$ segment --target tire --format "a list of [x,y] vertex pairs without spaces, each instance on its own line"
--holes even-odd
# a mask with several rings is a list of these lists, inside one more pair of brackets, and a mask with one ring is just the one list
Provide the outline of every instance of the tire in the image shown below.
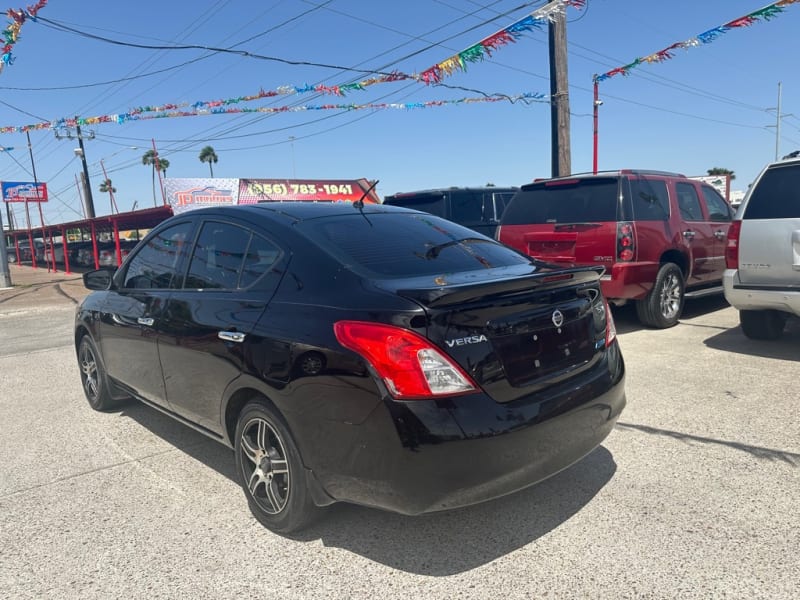
[[773,310],[740,310],[740,322],[742,330],[746,337],[757,340],[775,340],[782,336],[787,318],[786,314]]
[[250,509],[257,520],[268,529],[278,533],[293,533],[308,525],[318,514],[320,509],[314,505],[306,484],[305,473],[300,454],[289,430],[282,418],[273,407],[263,401],[252,401],[244,407],[239,417],[236,430],[235,445],[236,470]]
[[680,268],[674,263],[664,263],[659,270],[653,287],[647,297],[636,302],[637,316],[642,323],[648,326],[661,329],[671,327],[677,324],[683,310],[685,295],[683,274]]
[[105,412],[117,407],[124,401],[113,397],[103,364],[96,346],[88,334],[81,338],[78,348],[78,362],[80,370],[81,381],[84,393],[91,407],[95,410]]

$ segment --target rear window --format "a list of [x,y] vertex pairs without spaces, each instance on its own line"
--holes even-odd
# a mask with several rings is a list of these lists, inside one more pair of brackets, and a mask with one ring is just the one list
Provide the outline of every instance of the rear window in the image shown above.
[[668,220],[670,212],[669,196],[666,181],[657,179],[650,180],[642,178],[630,180],[631,200],[635,220]]
[[553,184],[541,183],[522,188],[514,197],[503,214],[502,225],[513,225],[561,223],[606,222],[617,220],[617,209],[619,201],[619,182],[617,178],[600,177],[598,178],[571,180],[571,182]]
[[443,274],[528,264],[530,259],[503,245],[470,229],[434,216],[408,213],[380,213],[364,215],[350,215],[304,221],[297,226],[298,230],[334,256],[345,265],[380,278],[399,278]]
[[404,207],[425,212],[442,217],[447,217],[445,205],[445,197],[441,194],[403,194],[405,195],[389,196],[384,199],[384,204]]
[[800,164],[795,163],[788,165],[769,168],[763,175],[752,192],[744,213],[743,219],[775,219],[800,218]]

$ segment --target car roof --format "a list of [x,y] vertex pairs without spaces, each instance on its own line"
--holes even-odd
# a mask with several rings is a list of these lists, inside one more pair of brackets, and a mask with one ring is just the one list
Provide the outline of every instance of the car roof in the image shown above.
[[380,204],[365,203],[361,207],[351,202],[316,202],[301,201],[297,202],[266,202],[254,204],[212,207],[193,210],[182,215],[192,214],[225,215],[236,217],[267,218],[274,221],[284,221],[288,220],[296,222],[327,217],[355,215],[368,215],[384,213],[414,213],[419,212],[410,209]]
[[398,198],[419,195],[425,195],[440,194],[445,192],[460,191],[497,191],[501,192],[508,191],[515,191],[519,190],[519,186],[477,186],[475,187],[451,187],[435,188],[405,192],[400,192],[386,196],[386,198]]

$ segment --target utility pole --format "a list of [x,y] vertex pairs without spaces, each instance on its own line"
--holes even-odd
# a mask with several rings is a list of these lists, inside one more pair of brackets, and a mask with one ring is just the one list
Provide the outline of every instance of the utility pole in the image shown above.
[[2,242],[0,245],[0,289],[6,288],[10,288],[12,284],[8,263],[7,249],[6,244],[6,237],[3,230],[2,213],[0,213],[0,237]]
[[[82,173],[81,178],[84,192],[83,197],[84,216],[88,219],[95,218],[95,213],[90,181],[88,168],[83,141],[84,136],[78,123],[78,118],[76,115],[75,122],[76,136],[80,147],[73,150],[76,156],[80,156],[82,163]],[[73,134],[68,126],[61,128],[67,131],[65,133],[56,128],[54,131],[56,139],[61,139],[65,137],[69,139],[73,139]],[[94,139],[94,132],[91,131],[86,135],[87,139]]]
[[86,215],[89,220],[95,218],[95,213],[92,193],[88,169],[81,130],[76,118],[76,129],[80,152],[80,156],[83,168],[84,186],[85,193],[84,196],[86,204]]
[[550,80],[551,112],[551,169],[553,178],[571,174],[570,125],[568,82],[566,28],[566,16],[565,11],[556,11],[550,16],[549,35]]

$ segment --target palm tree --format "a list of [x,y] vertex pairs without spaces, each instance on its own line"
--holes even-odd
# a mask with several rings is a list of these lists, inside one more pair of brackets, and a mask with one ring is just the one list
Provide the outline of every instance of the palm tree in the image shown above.
[[102,193],[107,193],[109,194],[112,211],[116,210],[116,205],[114,197],[114,193],[117,191],[115,187],[113,187],[112,182],[110,178],[106,178],[99,186],[99,191]]
[[155,178],[155,173],[156,163],[158,159],[156,152],[153,150],[147,150],[142,157],[142,164],[146,166],[151,166],[152,170],[152,185],[154,206],[157,206],[156,201]]
[[166,172],[170,165],[170,162],[165,158],[158,158],[158,170],[162,172],[163,176],[166,177]]
[[707,170],[707,174],[710,176],[723,175],[729,175],[731,181],[735,179],[734,171],[724,168],[715,167]]
[[218,163],[218,157],[213,147],[209,146],[205,146],[200,152],[199,159],[201,163],[205,162],[209,163],[210,175],[212,178],[214,177],[212,163]]

